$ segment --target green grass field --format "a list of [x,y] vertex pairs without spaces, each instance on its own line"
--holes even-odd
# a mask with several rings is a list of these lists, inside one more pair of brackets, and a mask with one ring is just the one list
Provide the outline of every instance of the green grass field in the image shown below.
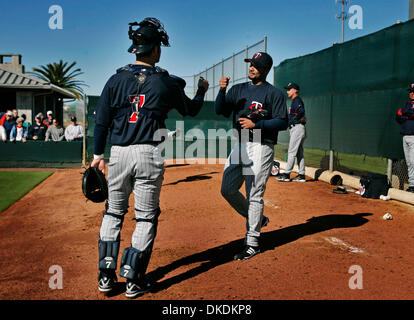
[[31,171],[0,171],[0,213],[6,209],[11,205],[17,201],[41,182],[52,174],[54,172],[46,171],[39,171],[35,172]]

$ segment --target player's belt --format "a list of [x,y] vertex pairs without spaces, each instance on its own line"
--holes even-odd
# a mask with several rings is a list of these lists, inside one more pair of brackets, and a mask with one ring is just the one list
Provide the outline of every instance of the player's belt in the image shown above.
[[[297,124],[292,124],[287,127],[290,129],[291,129],[295,126],[301,124],[299,123],[295,123]],[[302,125],[303,125],[303,124],[302,123]]]

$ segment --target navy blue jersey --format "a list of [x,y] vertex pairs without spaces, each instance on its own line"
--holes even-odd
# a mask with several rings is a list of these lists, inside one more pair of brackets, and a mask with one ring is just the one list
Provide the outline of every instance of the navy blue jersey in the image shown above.
[[282,130],[286,130],[288,117],[285,97],[281,91],[267,82],[265,82],[260,85],[252,85],[250,81],[232,86],[226,94],[224,90],[220,90],[215,102],[215,110],[217,114],[221,114],[228,118],[232,114],[233,123],[233,127],[238,130],[240,135],[239,119],[241,114],[249,110],[265,109],[269,111],[270,117],[266,120],[261,120],[255,123],[255,129],[262,129],[262,141],[266,140],[275,144],[277,143],[278,131]]
[[291,126],[299,123],[299,120],[305,116],[305,110],[303,100],[298,96],[293,99],[290,107],[288,111],[289,122],[289,126]]
[[47,132],[47,127],[45,124],[41,123],[40,124],[34,123],[30,128],[28,135],[29,139],[31,139],[34,137],[32,136],[37,136],[37,139],[40,140],[45,140],[46,130]]
[[185,83],[183,79],[170,75],[166,71],[159,68],[135,64],[120,68],[107,82],[98,101],[95,112],[94,151],[96,155],[103,154],[108,131],[110,132],[110,140],[112,145],[125,146],[137,144],[151,144],[158,145],[161,141],[153,136],[158,129],[165,129],[165,120],[169,111],[176,108],[182,116],[196,116],[202,107],[205,91],[200,87],[193,101],[184,94]]
[[414,135],[414,100],[411,100],[406,103],[405,103],[403,107],[398,110],[396,117],[397,122],[399,122],[401,126],[400,127],[400,134],[405,135]]

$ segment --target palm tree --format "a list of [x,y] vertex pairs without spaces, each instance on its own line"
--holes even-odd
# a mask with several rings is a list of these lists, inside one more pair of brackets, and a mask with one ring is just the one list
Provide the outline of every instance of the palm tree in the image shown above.
[[81,86],[87,86],[83,81],[74,79],[83,73],[80,68],[74,70],[70,70],[76,65],[76,61],[72,62],[68,67],[68,62],[63,62],[61,59],[58,64],[55,62],[51,64],[47,64],[46,66],[42,65],[38,68],[34,67],[32,72],[26,72],[36,76],[42,80],[60,87],[67,90],[71,92],[76,96],[80,101],[83,93]]

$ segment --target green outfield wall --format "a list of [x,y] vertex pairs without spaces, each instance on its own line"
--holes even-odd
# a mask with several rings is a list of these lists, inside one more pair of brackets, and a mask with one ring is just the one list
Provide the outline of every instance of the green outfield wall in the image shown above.
[[[308,120],[305,147],[310,149],[333,150],[338,152],[396,159],[400,159],[404,157],[398,125],[395,120],[395,114],[408,98],[406,89],[410,83],[414,82],[414,21],[394,25],[372,34],[341,44],[337,44],[327,49],[308,55],[284,61],[274,68],[274,86],[281,88],[291,81],[300,85],[300,94],[305,103],[306,115]],[[280,143],[288,145],[289,137],[288,132],[282,132],[280,136]]]

